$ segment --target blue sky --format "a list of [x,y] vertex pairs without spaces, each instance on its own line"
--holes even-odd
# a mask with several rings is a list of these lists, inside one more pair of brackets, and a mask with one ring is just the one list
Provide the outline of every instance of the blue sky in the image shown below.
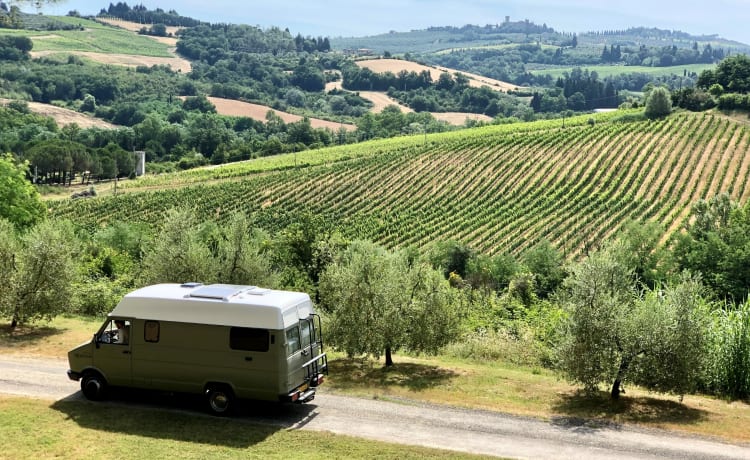
[[[433,26],[500,23],[507,14],[513,20],[528,19],[539,24],[545,23],[559,31],[579,33],[594,30],[622,29],[633,26],[644,26],[683,31],[694,34],[717,34],[725,38],[750,44],[750,0],[714,0],[710,2],[634,0],[619,2],[583,0],[371,0],[331,0],[324,2],[296,0],[265,1],[193,0],[140,0],[126,3],[130,5],[142,4],[149,8],[175,9],[180,14],[211,22],[224,22],[287,28],[294,34],[334,36],[365,36],[394,31],[405,31]],[[76,0],[64,0],[55,5],[46,7],[44,11],[53,14],[64,14],[74,9],[83,14],[94,14],[109,5],[110,1]]]

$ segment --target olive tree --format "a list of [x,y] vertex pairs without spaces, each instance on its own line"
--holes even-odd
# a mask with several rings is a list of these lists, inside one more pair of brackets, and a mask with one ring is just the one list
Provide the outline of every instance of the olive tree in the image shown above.
[[371,354],[377,357],[384,353],[387,367],[393,364],[392,353],[402,348],[417,352],[434,352],[454,339],[458,332],[458,316],[453,304],[453,293],[441,273],[431,268],[428,263],[412,259],[405,252],[391,253],[371,243],[355,241],[335,260],[329,265],[321,277],[319,288],[322,307],[329,315],[328,333],[333,345],[351,354]]
[[11,319],[11,327],[41,319],[50,319],[67,310],[72,297],[71,292],[76,271],[73,259],[76,240],[71,223],[64,221],[58,222],[46,221],[39,224],[20,237],[15,234],[7,222],[0,223],[0,256],[2,256],[2,272],[0,278],[4,283],[0,300],[0,314]]
[[236,213],[230,217],[229,221],[223,228],[220,234],[217,251],[218,265],[218,278],[222,283],[237,284],[251,284],[268,287],[274,287],[277,283],[277,277],[274,272],[269,254],[270,246],[270,237],[260,230],[253,228],[250,221],[244,214]]
[[648,290],[638,283],[633,269],[621,255],[623,253],[621,243],[617,242],[596,253],[572,268],[571,276],[566,280],[568,318],[565,326],[564,337],[558,350],[560,369],[569,380],[583,385],[587,391],[594,391],[600,383],[611,383],[611,398],[619,399],[622,383],[627,379],[655,390],[683,394],[691,389],[699,377],[706,341],[707,310],[701,283],[695,278],[685,276],[675,285]]
[[167,211],[163,224],[151,246],[147,250],[142,262],[143,270],[142,277],[145,284],[168,282],[215,282],[217,270],[215,258],[201,236],[201,227],[194,213],[188,209],[175,209]]
[[0,289],[0,312],[4,316],[10,316],[14,302],[13,290],[8,288],[13,285],[16,276],[17,260],[20,250],[20,241],[14,227],[10,221],[0,218],[0,285],[7,288]]
[[7,219],[19,228],[29,228],[46,216],[46,209],[42,202],[38,192],[33,185],[25,178],[28,167],[26,163],[17,163],[11,154],[0,155],[0,218]]
[[564,336],[559,352],[561,370],[571,382],[582,384],[587,391],[595,391],[601,382],[612,382],[612,397],[619,396],[621,381],[632,359],[637,353],[637,345],[626,340],[628,330],[626,326],[636,304],[636,295],[633,271],[606,250],[593,254],[586,260],[571,268],[571,275],[566,281],[568,319]]

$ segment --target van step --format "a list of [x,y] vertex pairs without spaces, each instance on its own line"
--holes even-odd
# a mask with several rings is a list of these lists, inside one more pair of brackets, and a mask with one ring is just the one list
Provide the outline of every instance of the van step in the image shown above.
[[315,389],[308,389],[308,390],[301,394],[297,400],[298,403],[306,403],[311,401],[314,399],[316,391]]

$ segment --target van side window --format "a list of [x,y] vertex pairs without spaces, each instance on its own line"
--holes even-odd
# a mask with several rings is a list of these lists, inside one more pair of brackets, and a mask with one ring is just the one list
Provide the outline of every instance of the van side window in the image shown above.
[[154,343],[159,342],[160,329],[160,325],[158,321],[145,321],[144,328],[144,341]]
[[287,348],[287,355],[291,355],[297,351],[301,349],[299,329],[296,325],[286,330]]
[[239,350],[265,352],[269,350],[269,331],[265,329],[233,327],[230,330],[230,348],[234,350]]
[[300,321],[301,337],[301,344],[303,348],[309,346],[311,342],[311,327],[309,322],[305,320]]

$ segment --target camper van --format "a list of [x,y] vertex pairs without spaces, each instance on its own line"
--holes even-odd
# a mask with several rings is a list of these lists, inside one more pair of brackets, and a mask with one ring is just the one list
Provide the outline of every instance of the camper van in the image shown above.
[[80,345],[69,352],[69,378],[81,382],[81,390],[88,399],[99,400],[105,398],[108,387],[125,387],[205,395],[208,410],[217,415],[229,414],[237,398],[302,403],[312,400],[327,371],[327,359],[323,349],[320,317],[314,313],[311,301],[307,294],[239,285],[186,283],[182,284],[159,284],[142,288],[125,295],[90,341]]

